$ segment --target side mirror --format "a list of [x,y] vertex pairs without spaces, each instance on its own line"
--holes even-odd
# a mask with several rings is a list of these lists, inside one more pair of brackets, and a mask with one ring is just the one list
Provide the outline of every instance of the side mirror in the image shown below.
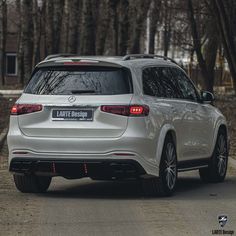
[[215,100],[214,95],[210,92],[206,91],[202,91],[201,94],[201,98],[203,103],[211,103]]

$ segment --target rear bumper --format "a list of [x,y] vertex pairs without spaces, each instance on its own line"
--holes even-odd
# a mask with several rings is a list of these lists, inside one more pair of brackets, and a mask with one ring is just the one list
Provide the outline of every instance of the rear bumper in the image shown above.
[[97,179],[127,178],[138,178],[138,177],[146,174],[146,172],[142,166],[136,161],[127,159],[123,160],[89,159],[91,160],[71,159],[45,159],[25,158],[20,157],[11,159],[10,167],[10,171],[15,173],[22,174],[32,174],[48,176],[62,176],[66,178],[78,178],[89,177]]
[[144,131],[141,124],[144,122],[140,119],[137,119],[139,129],[137,129],[137,124],[132,124],[135,122],[130,122],[125,133],[121,137],[115,138],[64,138],[62,133],[60,138],[44,137],[30,137],[23,134],[20,130],[16,117],[11,117],[9,133],[7,138],[9,151],[9,166],[12,166],[13,160],[22,159],[29,159],[34,162],[40,160],[40,161],[51,160],[55,161],[70,160],[84,162],[93,160],[97,161],[102,160],[106,160],[109,162],[131,160],[139,164],[145,171],[146,175],[158,176],[159,170],[159,157],[156,156],[157,146],[156,148],[157,141],[157,137],[148,135],[148,133]]

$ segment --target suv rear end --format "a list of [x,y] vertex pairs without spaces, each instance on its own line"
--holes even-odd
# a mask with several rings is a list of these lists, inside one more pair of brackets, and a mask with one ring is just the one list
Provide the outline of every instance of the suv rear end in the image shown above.
[[10,171],[16,174],[43,176],[49,177],[60,176],[67,178],[73,178],[90,177],[94,179],[135,178],[147,174],[157,173],[153,163],[147,158],[153,157],[155,152],[152,143],[146,133],[146,122],[149,111],[149,107],[136,98],[134,82],[135,75],[129,67],[123,66],[117,59],[109,60],[73,58],[55,58],[41,63],[36,67],[24,92],[12,109],[8,138]]

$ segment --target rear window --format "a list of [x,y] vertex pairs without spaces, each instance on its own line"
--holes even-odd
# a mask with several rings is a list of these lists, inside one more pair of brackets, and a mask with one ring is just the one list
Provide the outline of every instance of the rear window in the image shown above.
[[74,94],[87,95],[85,94],[94,95],[110,95],[127,94],[132,93],[132,89],[131,78],[130,72],[126,69],[120,68],[102,67],[64,67],[62,68],[57,67],[53,68],[41,68],[35,71],[24,92],[29,94],[50,95],[69,95]]

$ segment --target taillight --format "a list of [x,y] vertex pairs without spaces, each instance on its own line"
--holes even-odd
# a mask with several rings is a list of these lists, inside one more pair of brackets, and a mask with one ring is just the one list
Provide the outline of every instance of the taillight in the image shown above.
[[16,104],[12,107],[11,111],[11,115],[19,115],[31,113],[41,111],[43,107],[42,105],[36,104]]
[[105,105],[101,106],[101,111],[108,113],[109,113],[126,116],[147,116],[149,113],[149,107],[146,105]]

